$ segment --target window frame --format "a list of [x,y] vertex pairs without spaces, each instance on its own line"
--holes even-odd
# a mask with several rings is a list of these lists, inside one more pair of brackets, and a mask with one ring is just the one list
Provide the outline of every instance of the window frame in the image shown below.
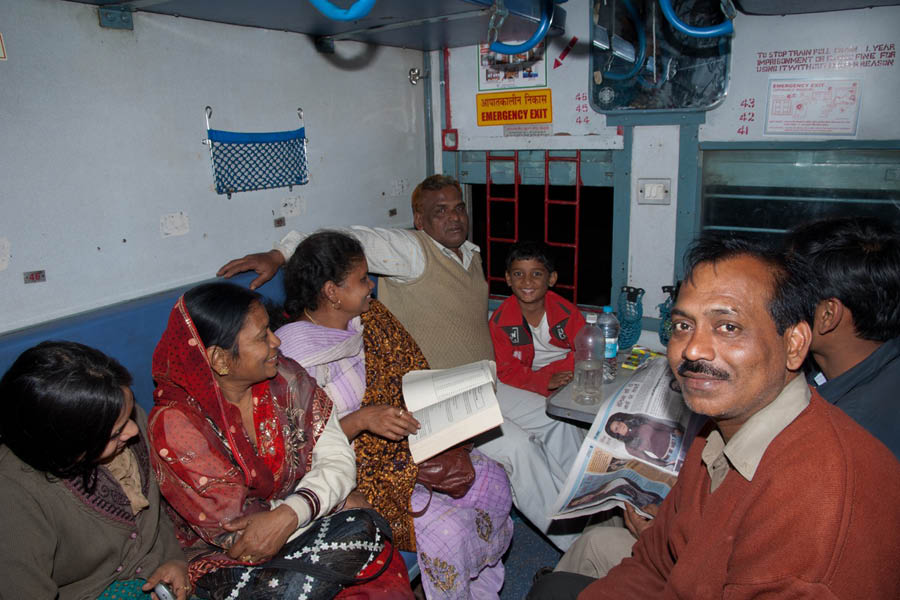
[[702,157],[704,152],[709,151],[731,150],[738,151],[769,150],[773,151],[866,150],[900,150],[900,140],[837,140],[807,141],[803,142],[786,140],[749,142],[698,142],[698,125],[681,126],[679,169],[679,203],[676,227],[675,268],[675,280],[681,280],[684,275],[683,257],[689,245],[702,232]]
[[[580,174],[583,186],[613,187],[611,274],[610,303],[615,303],[620,289],[627,284],[630,217],[630,194],[632,127],[623,127],[623,150],[581,150]],[[443,173],[456,178],[463,188],[471,223],[473,219],[471,197],[471,184],[486,185],[487,152],[495,156],[516,151],[482,150],[464,150],[466,151],[443,152]],[[544,185],[544,172],[543,167],[520,174],[520,185]],[[549,153],[551,157],[573,157],[578,150],[559,150],[529,149],[520,151],[519,163],[528,162],[521,157],[523,153]],[[574,181],[558,181],[562,171],[550,170],[551,185],[574,185]],[[611,160],[605,161],[596,160],[602,153],[609,153]],[[581,261],[580,269],[591,263],[587,261]],[[594,305],[579,304],[590,309]]]

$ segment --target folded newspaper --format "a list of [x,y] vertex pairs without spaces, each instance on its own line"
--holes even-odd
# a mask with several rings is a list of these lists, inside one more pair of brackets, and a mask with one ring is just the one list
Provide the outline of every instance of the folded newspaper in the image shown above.
[[676,381],[664,357],[651,360],[643,364],[617,393],[603,402],[551,512],[551,517],[556,519],[571,518],[593,513],[629,503],[646,516],[651,516],[641,509],[650,504],[660,504],[671,488],[684,461],[690,443],[706,422],[707,417],[692,413],[685,404]]

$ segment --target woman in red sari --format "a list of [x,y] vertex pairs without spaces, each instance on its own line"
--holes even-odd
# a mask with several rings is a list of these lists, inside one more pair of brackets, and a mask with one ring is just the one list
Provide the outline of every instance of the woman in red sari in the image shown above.
[[149,433],[160,489],[175,512],[176,532],[190,560],[190,576],[200,598],[333,598],[412,598],[403,561],[393,552],[388,524],[355,492],[355,455],[337,422],[330,400],[300,366],[278,354],[280,342],[268,328],[268,317],[257,293],[231,284],[215,283],[195,287],[177,301],[153,358],[153,373],[157,386]]

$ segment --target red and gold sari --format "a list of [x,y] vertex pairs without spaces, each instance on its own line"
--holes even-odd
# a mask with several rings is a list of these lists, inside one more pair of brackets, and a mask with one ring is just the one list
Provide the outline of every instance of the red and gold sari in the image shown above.
[[[245,432],[239,408],[225,400],[206,357],[206,352],[182,298],[175,305],[166,330],[153,355],[153,374],[157,387],[150,417],[149,435],[160,489],[174,511],[172,515],[178,537],[190,560],[191,580],[203,588],[204,577],[220,570],[234,571],[237,589],[245,588],[238,597],[254,597],[252,586],[264,586],[270,596],[289,584],[290,576],[280,569],[265,577],[266,564],[249,567],[229,558],[223,551],[232,545],[234,533],[227,532],[222,526],[234,518],[272,509],[271,503],[305,491],[297,485],[313,465],[313,451],[332,413],[332,402],[298,363],[282,357],[276,377],[253,386],[253,417],[257,440],[256,449]],[[362,561],[362,572],[352,571],[358,578],[373,574],[393,555],[388,569],[374,581],[345,589],[338,597],[411,598],[403,560],[396,556],[389,541],[382,538],[378,551]],[[311,528],[284,546],[283,554],[298,553],[316,540],[307,540],[309,531],[327,537],[331,521],[345,519],[341,512],[326,517],[314,510]],[[254,577],[241,584],[243,572],[251,572]],[[346,557],[334,557],[337,562],[350,564]],[[286,555],[275,557],[285,564]],[[348,514],[373,511],[343,511]],[[323,555],[322,564],[330,566]]]

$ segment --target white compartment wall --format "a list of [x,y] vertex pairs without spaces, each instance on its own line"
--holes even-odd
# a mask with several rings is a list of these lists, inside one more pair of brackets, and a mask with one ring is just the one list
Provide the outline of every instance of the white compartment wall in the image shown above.
[[[328,225],[359,223],[384,226],[407,226],[412,222],[408,194],[425,172],[423,90],[407,83],[408,68],[421,66],[421,52],[340,42],[335,57],[318,54],[308,36],[135,12],[133,32],[99,28],[96,7],[56,0],[5,0],[0,3],[0,27],[8,59],[0,62],[0,182],[0,246],[9,248],[8,261],[0,256],[0,332],[211,277],[227,259],[267,248],[290,229],[309,230]],[[203,108],[213,106],[213,128],[241,131],[281,131],[298,127],[296,108],[303,107],[309,143],[310,184],[304,186],[234,194],[231,199],[214,193],[208,149],[200,142],[206,135]],[[162,238],[160,218],[180,211],[188,216],[188,234]],[[301,196],[306,214],[288,217],[285,228],[272,227],[286,200]],[[46,282],[23,285],[23,271],[46,270]]]
[[[850,139],[871,140],[900,139],[900,120],[896,119],[900,81],[900,6],[802,15],[772,16],[751,16],[739,14],[735,22],[732,69],[727,97],[721,105],[707,114],[706,124],[700,127],[700,141],[735,142],[760,141],[814,141],[826,139]],[[770,80],[858,80],[860,84],[860,108],[856,136],[786,135],[766,135],[764,131],[766,110]],[[851,65],[844,68],[819,68],[807,71],[805,65],[775,65],[780,71],[766,72],[758,70],[770,65],[759,64],[763,54],[789,52],[837,48],[857,48],[856,52],[844,54]],[[877,66],[868,63],[882,59],[882,50],[875,50],[876,45],[894,45],[893,56],[883,60],[894,64]],[[754,111],[755,122],[741,121],[740,115]],[[751,110],[741,104],[744,99],[755,99],[755,109]],[[855,58],[867,53],[867,45],[875,59]],[[811,66],[829,65],[830,61],[823,59],[822,63],[812,62]],[[749,126],[746,134],[737,133],[742,125]]]
[[[866,45],[892,43],[900,49],[900,5],[859,10],[780,17],[764,17],[739,14],[735,20],[734,55],[726,100],[706,114],[706,124],[700,126],[700,141],[735,142],[758,141],[804,141],[837,139],[833,136],[768,136],[762,135],[769,78],[861,79],[862,91],[857,136],[848,139],[869,140],[900,140],[900,120],[895,116],[900,89],[900,60],[887,67],[851,67],[846,69],[771,73],[757,72],[757,53],[781,50],[859,45],[862,52]],[[452,125],[459,130],[460,148],[468,150],[516,149],[622,149],[622,139],[614,127],[607,127],[604,115],[592,112],[590,125],[575,125],[574,98],[580,92],[586,92],[591,75],[588,51],[590,0],[570,0],[561,6],[567,11],[567,29],[564,35],[550,39],[545,60],[549,61],[547,81],[553,96],[553,137],[503,137],[502,126],[477,127],[476,114],[477,76],[477,47],[455,48],[450,51],[450,86]],[[631,206],[628,283],[647,289],[643,302],[646,316],[657,316],[656,305],[664,300],[660,286],[672,283],[673,267],[682,258],[675,256],[675,218],[678,202],[694,202],[694,198],[680,195],[696,191],[679,189],[679,126],[637,126],[634,130],[630,179]],[[634,199],[638,178],[671,179],[672,205],[638,205]],[[750,127],[749,135],[737,135],[742,98],[757,98],[756,127]],[[559,69],[551,67],[573,36],[579,38]],[[432,79],[437,116],[442,90],[436,77]],[[432,53],[432,72],[439,72],[440,52]],[[435,140],[439,141],[440,122],[435,122]]]
[[[477,126],[476,94],[495,90],[478,90],[479,50],[477,46],[450,48],[450,89],[452,126],[459,130],[459,146],[461,150],[524,149],[622,149],[623,141],[616,128],[607,126],[603,115],[589,111],[590,123],[576,123],[577,117],[584,114],[574,111],[577,104],[586,104],[587,100],[576,99],[576,95],[589,93],[589,0],[571,0],[561,5],[567,14],[565,35],[548,38],[545,59],[547,63],[547,85],[552,91],[553,136],[515,137],[504,137],[503,126]],[[555,59],[559,57],[573,36],[578,40],[557,68],[553,68]],[[440,52],[432,52],[432,72],[438,72]],[[443,89],[435,86],[435,101],[442,97]]]
[[679,156],[678,149],[679,126],[649,126],[635,128],[632,143],[632,169],[630,185],[628,284],[646,289],[643,301],[645,316],[658,317],[656,306],[664,300],[661,287],[672,283],[672,275],[674,271],[674,252],[652,251],[652,249],[674,249],[676,229],[676,204],[638,204],[639,178],[658,178],[657,174],[664,173],[669,181],[670,198],[677,198],[679,189],[679,178],[668,174],[677,173]]

